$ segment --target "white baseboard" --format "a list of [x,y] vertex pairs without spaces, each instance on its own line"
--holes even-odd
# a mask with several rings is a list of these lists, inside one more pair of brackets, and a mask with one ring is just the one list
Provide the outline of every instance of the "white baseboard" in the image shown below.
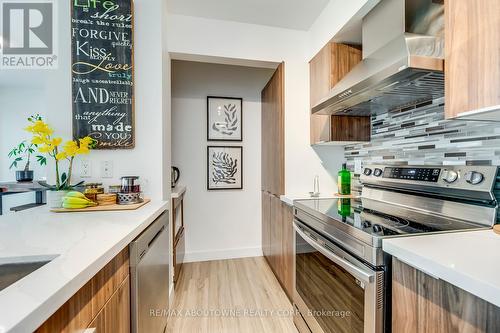
[[205,251],[193,252],[185,253],[184,261],[185,263],[192,262],[196,262],[218,260],[231,259],[262,256],[263,255],[261,247],[257,247],[253,248],[245,248],[229,249],[219,250]]

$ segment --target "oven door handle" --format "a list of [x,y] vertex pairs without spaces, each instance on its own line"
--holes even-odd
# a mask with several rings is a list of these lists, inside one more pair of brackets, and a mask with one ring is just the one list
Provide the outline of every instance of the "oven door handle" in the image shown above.
[[326,257],[344,269],[350,274],[354,276],[357,279],[363,282],[369,284],[374,282],[375,272],[364,270],[354,265],[350,262],[340,257],[327,249],[304,232],[298,226],[294,224],[294,228],[297,233],[308,243],[318,251]]

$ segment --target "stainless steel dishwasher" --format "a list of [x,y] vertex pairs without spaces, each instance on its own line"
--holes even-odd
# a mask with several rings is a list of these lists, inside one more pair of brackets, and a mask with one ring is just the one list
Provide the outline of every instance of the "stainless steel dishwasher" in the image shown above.
[[166,327],[167,321],[167,312],[169,305],[169,216],[167,211],[160,216],[139,236],[130,245],[131,294],[131,310],[132,332],[139,333],[163,333]]

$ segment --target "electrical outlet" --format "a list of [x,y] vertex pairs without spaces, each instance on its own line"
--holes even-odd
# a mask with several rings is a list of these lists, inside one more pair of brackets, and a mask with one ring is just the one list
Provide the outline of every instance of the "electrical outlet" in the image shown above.
[[101,164],[101,177],[104,178],[113,178],[113,162],[111,161],[102,161]]
[[80,168],[80,177],[83,178],[91,178],[92,176],[91,164],[90,160],[86,159],[82,159],[81,161]]

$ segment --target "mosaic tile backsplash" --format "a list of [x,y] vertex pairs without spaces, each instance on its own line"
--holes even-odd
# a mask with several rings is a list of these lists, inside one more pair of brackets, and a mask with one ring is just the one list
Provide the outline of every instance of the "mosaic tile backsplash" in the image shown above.
[[354,169],[356,161],[361,161],[363,165],[372,163],[395,164],[426,165],[500,165],[500,123],[444,120],[444,99],[439,99],[428,105],[420,105],[377,115],[372,117],[372,138],[370,143],[350,145],[345,148],[345,157],[350,168]]

